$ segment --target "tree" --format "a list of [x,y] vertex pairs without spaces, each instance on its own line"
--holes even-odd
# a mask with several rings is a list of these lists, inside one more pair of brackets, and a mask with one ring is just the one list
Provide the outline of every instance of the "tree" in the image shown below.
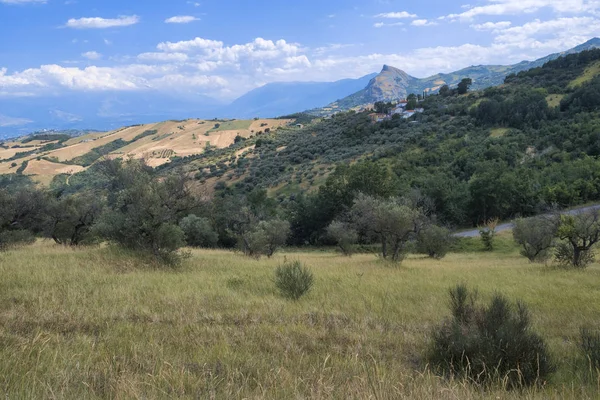
[[34,240],[34,235],[42,233],[48,202],[47,193],[30,187],[19,187],[15,191],[4,189],[0,189],[0,250],[12,245],[30,243]]
[[413,110],[417,107],[418,103],[418,97],[414,94],[409,94],[407,97],[407,102],[406,109],[409,110]]
[[77,246],[83,244],[94,242],[94,236],[92,232],[92,228],[102,213],[104,205],[104,197],[98,193],[92,192],[84,192],[79,194],[69,195],[62,198],[56,199],[50,203],[47,213],[47,218],[45,224],[45,234],[50,237],[58,244]]
[[444,257],[450,248],[453,241],[453,238],[450,231],[443,227],[437,226],[432,224],[419,231],[417,237],[417,249],[420,253],[427,254],[430,258],[440,259]]
[[179,226],[184,233],[186,242],[189,246],[211,248],[216,246],[218,241],[218,235],[213,228],[210,222],[207,218],[202,218],[192,214],[191,214],[179,221]]
[[340,249],[343,254],[347,256],[352,256],[352,246],[357,242],[358,238],[358,234],[354,228],[348,223],[336,220],[331,223],[327,228],[327,234],[329,238],[335,242]]
[[355,201],[351,211],[353,220],[359,231],[374,235],[378,238],[381,245],[381,254],[383,258],[391,258],[392,261],[401,261],[405,254],[405,246],[413,234],[417,232],[418,221],[420,216],[418,211],[408,206],[400,199],[394,198],[387,200],[383,200],[360,194]]
[[290,234],[290,224],[288,221],[280,219],[274,219],[267,221],[261,221],[258,225],[257,230],[260,231],[265,238],[265,244],[264,251],[267,257],[271,257],[276,251],[280,247],[284,246]]
[[580,212],[570,215],[561,215],[560,222],[557,232],[557,237],[564,241],[557,246],[556,258],[560,263],[577,268],[585,268],[593,259],[592,247],[600,240],[600,212],[597,210],[586,212]]
[[108,198],[108,209],[101,217],[94,230],[102,237],[123,247],[142,252],[148,252],[157,259],[169,263],[178,262],[176,251],[185,245],[185,234],[178,225],[180,219],[187,215],[199,202],[191,193],[186,175],[172,175],[159,179],[153,170],[147,166],[140,160],[107,160],[102,166],[103,172],[109,177],[110,187]]
[[550,254],[550,251],[554,245],[554,241],[558,225],[558,219],[554,216],[540,216],[524,219],[516,219],[513,231],[513,239],[522,247],[521,254],[526,257],[532,262],[541,262],[547,260]]
[[393,105],[389,102],[379,101],[374,103],[374,111],[378,113],[387,114],[390,112],[393,107]]
[[441,86],[439,90],[439,94],[443,97],[447,97],[451,95],[451,91],[448,85],[444,84],[446,85]]
[[493,251],[493,245],[496,234],[496,229],[499,222],[499,218],[488,219],[484,225],[479,227],[480,237],[484,245],[484,249],[487,251]]
[[469,91],[468,90],[472,84],[472,79],[470,78],[465,78],[461,80],[457,87],[457,91],[459,95],[465,94]]

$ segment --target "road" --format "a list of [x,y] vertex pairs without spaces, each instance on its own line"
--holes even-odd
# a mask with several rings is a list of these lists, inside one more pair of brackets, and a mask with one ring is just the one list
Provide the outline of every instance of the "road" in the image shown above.
[[[561,212],[561,214],[571,215],[582,212],[586,212],[596,210],[600,210],[600,203],[595,205],[587,206]],[[463,231],[454,233],[453,236],[458,237],[468,238],[473,237],[480,237],[479,229],[472,229],[474,230]],[[496,227],[496,233],[512,229],[514,224],[511,222],[501,224]],[[545,215],[550,215],[549,213]]]

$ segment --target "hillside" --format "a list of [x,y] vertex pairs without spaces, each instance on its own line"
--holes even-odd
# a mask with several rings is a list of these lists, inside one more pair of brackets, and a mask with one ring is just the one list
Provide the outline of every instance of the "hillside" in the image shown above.
[[360,90],[353,94],[335,101],[322,108],[311,109],[309,113],[322,116],[341,111],[345,111],[374,103],[378,101],[392,101],[405,98],[409,94],[433,93],[438,91],[442,85],[455,86],[464,78],[471,78],[473,82],[472,89],[482,89],[501,84],[508,75],[542,66],[547,62],[566,55],[578,53],[582,51],[600,48],[600,38],[594,38],[572,49],[559,53],[552,54],[534,61],[523,61],[517,64],[504,66],[500,65],[486,65],[472,66],[450,73],[441,73],[422,79],[413,77],[396,68],[385,65],[380,73],[370,81],[366,88]]
[[155,167],[168,163],[177,158],[201,154],[212,148],[225,148],[233,144],[237,137],[247,138],[269,130],[275,130],[291,122],[291,120],[214,120],[210,121],[194,120],[170,121],[125,127],[109,132],[96,132],[76,137],[52,132],[39,134],[0,143],[0,174],[16,173],[30,176],[35,180],[47,184],[58,174],[71,174],[83,171],[97,160],[106,157],[110,158],[121,157],[144,158],[149,165]]

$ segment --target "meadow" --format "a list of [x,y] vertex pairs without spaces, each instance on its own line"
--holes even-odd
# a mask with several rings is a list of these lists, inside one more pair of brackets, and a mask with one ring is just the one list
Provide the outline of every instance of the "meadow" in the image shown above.
[[[512,243],[509,236],[503,236],[495,253],[481,252],[475,239],[468,239],[455,251],[440,261],[413,255],[398,266],[381,260],[372,254],[358,254],[348,259],[330,250],[288,250],[258,261],[233,252],[217,250],[190,250],[191,256],[175,269],[160,268],[129,253],[109,246],[78,249],[67,248],[45,241],[0,253],[0,387],[6,398],[130,399],[143,398],[395,399],[564,398],[592,399],[600,397],[600,381],[591,380],[577,347],[580,325],[600,326],[600,264],[594,263],[585,270],[576,271],[529,263]],[[432,329],[448,316],[448,288],[462,282],[477,290],[484,301],[498,291],[513,300],[521,299],[530,307],[534,329],[546,339],[559,369],[547,383],[520,391],[506,391],[500,385],[484,389],[464,381],[441,378],[429,372],[423,358]],[[273,283],[274,269],[286,260],[299,260],[312,269],[316,280],[312,291],[295,303],[279,296]]]

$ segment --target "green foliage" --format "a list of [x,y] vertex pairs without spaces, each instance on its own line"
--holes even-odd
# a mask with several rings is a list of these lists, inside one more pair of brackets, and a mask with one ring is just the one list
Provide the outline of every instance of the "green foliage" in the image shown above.
[[476,302],[476,293],[471,292],[462,284],[450,289],[450,305],[452,317],[434,329],[427,360],[436,370],[447,375],[469,379],[478,384],[492,384],[501,382],[509,388],[516,388],[538,384],[542,384],[555,369],[550,357],[547,345],[541,337],[532,331],[528,309],[523,303],[517,302],[516,306],[511,304],[506,298],[495,294],[487,307],[478,306]]
[[64,196],[60,198],[50,200],[48,204],[44,231],[45,235],[53,239],[56,243],[74,246],[86,244],[91,244],[96,243],[96,238],[92,231],[92,227],[98,220],[103,210],[104,204],[104,197],[98,193],[90,192],[84,192],[76,194]]
[[457,92],[459,95],[466,94],[469,88],[472,84],[473,83],[471,78],[463,78],[458,84],[457,88]]
[[185,176],[170,176],[158,180],[152,170],[139,160],[130,160],[126,162],[115,160],[103,162],[102,167],[109,181],[110,189],[108,193],[108,210],[104,213],[94,227],[96,233],[107,240],[129,249],[148,253],[158,259],[170,263],[178,261],[176,251],[185,245],[185,235],[178,224],[180,219],[196,206],[197,200],[190,194]]
[[343,254],[347,256],[351,256],[353,251],[353,246],[358,240],[358,234],[356,230],[348,223],[336,220],[331,222],[331,223],[327,228],[327,236],[336,244]]
[[213,228],[209,220],[206,218],[199,217],[193,214],[190,214],[182,219],[179,224],[179,226],[184,233],[187,246],[210,248],[216,247],[218,240],[218,235]]
[[539,216],[525,219],[517,219],[514,224],[513,233],[514,240],[522,247],[521,254],[526,257],[532,262],[543,262],[548,259],[553,248],[558,225],[557,217],[551,216]]
[[294,261],[290,263],[285,263],[277,267],[275,271],[275,284],[281,295],[281,296],[295,301],[310,291],[314,283],[314,277],[311,271],[299,261]]
[[378,199],[367,195],[359,194],[351,210],[352,220],[358,231],[368,235],[372,235],[376,237],[381,245],[381,254],[384,259],[388,258],[395,262],[403,261],[402,260],[406,254],[406,245],[411,238],[416,232],[416,227],[421,216],[420,212],[407,204],[406,200],[395,198],[384,200]]
[[417,240],[417,250],[419,253],[426,254],[431,258],[440,259],[444,258],[451,247],[453,242],[453,237],[450,231],[446,228],[434,225],[430,225],[418,231]]
[[557,232],[557,237],[563,241],[557,245],[555,256],[558,262],[565,266],[577,268],[584,268],[594,260],[593,248],[600,239],[600,213],[597,209],[589,212],[580,212],[570,215],[561,215],[560,222]]
[[30,243],[35,239],[34,235],[40,233],[43,228],[46,216],[47,204],[47,197],[45,193],[32,187],[24,186],[19,187],[0,189],[0,250],[19,244],[26,244]]

